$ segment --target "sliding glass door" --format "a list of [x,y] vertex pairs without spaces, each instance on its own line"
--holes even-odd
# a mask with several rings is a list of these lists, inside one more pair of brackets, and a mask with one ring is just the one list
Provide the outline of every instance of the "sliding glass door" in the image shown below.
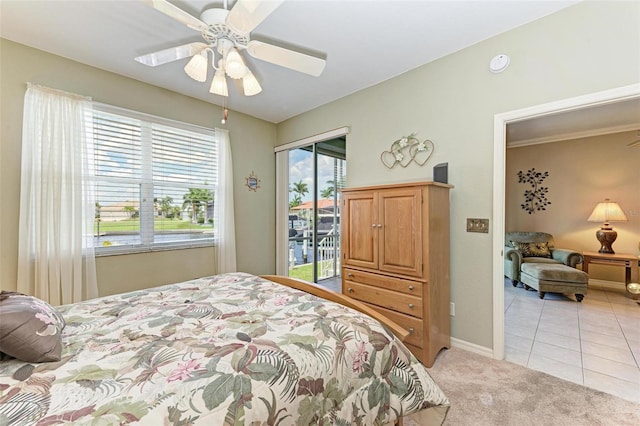
[[340,276],[340,190],[344,185],[346,175],[345,136],[339,138],[318,142],[288,150],[288,238],[287,255],[289,276],[300,278],[313,283]]

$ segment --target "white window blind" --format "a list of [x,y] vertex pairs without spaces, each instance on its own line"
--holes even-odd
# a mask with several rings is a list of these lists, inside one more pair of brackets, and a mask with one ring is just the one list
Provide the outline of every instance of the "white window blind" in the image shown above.
[[212,244],[214,236],[214,196],[217,183],[218,142],[215,131],[112,107],[98,105],[94,107],[93,119],[96,186],[96,223],[95,227],[96,253],[103,254],[197,246],[205,244]]

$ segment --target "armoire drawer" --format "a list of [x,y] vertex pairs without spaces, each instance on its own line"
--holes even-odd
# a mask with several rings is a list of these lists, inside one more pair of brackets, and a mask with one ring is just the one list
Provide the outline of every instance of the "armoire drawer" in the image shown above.
[[385,289],[355,282],[343,278],[343,294],[358,300],[366,302],[388,309],[419,318],[422,318],[423,303],[422,298],[395,291]]
[[344,279],[385,289],[404,293],[420,297],[422,294],[423,283],[422,282],[390,277],[383,275],[366,272],[347,268],[343,268],[343,275]]
[[423,320],[410,316],[383,308],[376,305],[369,304],[367,303],[368,306],[384,315],[388,318],[409,331],[409,335],[405,339],[404,343],[413,345],[420,348],[423,348]]

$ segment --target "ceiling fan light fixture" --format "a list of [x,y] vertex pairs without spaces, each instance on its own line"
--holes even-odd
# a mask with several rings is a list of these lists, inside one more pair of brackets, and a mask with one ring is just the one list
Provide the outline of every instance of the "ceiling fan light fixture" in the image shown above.
[[226,58],[226,72],[229,77],[235,79],[239,79],[244,77],[247,72],[247,68],[243,60],[238,51],[234,48],[229,48]]
[[325,59],[307,54],[294,49],[289,49],[272,44],[251,39],[251,32],[257,27],[286,0],[233,0],[233,7],[229,10],[226,4],[228,0],[224,0],[223,8],[213,7],[203,10],[200,20],[168,0],[146,0],[153,8],[193,30],[199,31],[204,41],[189,43],[140,56],[135,58],[140,63],[153,67],[186,58],[190,58],[183,71],[196,81],[205,82],[207,78],[209,58],[207,53],[211,52],[211,66],[216,70],[210,88],[210,93],[229,97],[226,77],[242,80],[244,94],[250,96],[260,93],[262,88],[246,64],[240,50],[254,58],[295,71],[318,77],[322,72],[326,63]]
[[228,95],[228,89],[225,74],[224,68],[221,67],[215,72],[210,89],[210,93],[219,95],[227,97]]
[[203,51],[193,56],[184,68],[185,73],[190,77],[195,80],[201,82],[206,81],[207,77],[207,64],[208,60],[207,55],[205,49]]
[[247,67],[247,72],[243,78],[243,82],[244,94],[247,96],[252,96],[257,94],[261,92],[262,88],[256,78],[251,71]]

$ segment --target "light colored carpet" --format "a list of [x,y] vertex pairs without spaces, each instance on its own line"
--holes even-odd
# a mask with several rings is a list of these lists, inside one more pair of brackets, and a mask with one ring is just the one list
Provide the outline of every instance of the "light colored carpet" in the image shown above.
[[[608,425],[640,425],[640,405],[596,390],[585,387],[505,361],[496,360],[457,348],[441,351],[433,367],[428,370],[433,378],[450,400],[451,406],[443,425],[458,426],[470,425],[481,426],[515,425],[520,426],[534,425],[565,426]],[[408,418],[404,423],[405,426],[420,426]]]

